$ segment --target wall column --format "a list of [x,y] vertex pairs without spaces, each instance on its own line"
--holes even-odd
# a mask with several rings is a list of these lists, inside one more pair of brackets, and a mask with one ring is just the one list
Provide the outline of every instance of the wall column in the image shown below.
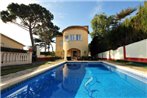
[[64,53],[64,60],[67,60],[67,50],[65,50]]
[[113,60],[111,58],[111,50],[109,50],[109,60]]
[[124,60],[126,60],[126,50],[125,46],[123,46],[123,50]]

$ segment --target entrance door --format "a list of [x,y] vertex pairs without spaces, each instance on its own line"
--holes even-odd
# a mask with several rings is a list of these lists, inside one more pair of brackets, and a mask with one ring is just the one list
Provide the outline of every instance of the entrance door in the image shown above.
[[73,57],[77,57],[77,51],[73,51]]

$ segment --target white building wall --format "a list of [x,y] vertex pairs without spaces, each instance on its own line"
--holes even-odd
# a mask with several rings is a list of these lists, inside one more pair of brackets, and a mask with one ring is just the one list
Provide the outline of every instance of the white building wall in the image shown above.
[[109,59],[109,51],[105,51],[107,52],[103,52],[103,58]]
[[130,44],[126,46],[125,45],[126,54],[126,58],[124,58],[124,51],[123,46],[118,48],[115,50],[109,50],[110,52],[110,57],[112,58],[109,58],[109,52],[108,51],[104,52],[98,54],[99,58],[107,58],[108,59],[121,60],[119,59],[124,60],[122,59],[128,60],[129,58],[144,59],[143,63],[144,62],[146,62],[147,56],[147,39],[144,40]]
[[1,52],[1,66],[16,65],[24,64],[28,64],[32,63],[32,52],[24,53],[10,52]]
[[99,58],[103,58],[103,53],[99,53],[98,56]]
[[118,60],[117,59],[119,60],[120,59],[124,59],[123,47],[121,47],[117,48],[117,49],[113,51],[113,55],[114,59]]
[[114,51],[112,50],[108,50],[110,51],[110,55],[111,59],[114,59]]
[[126,57],[137,58],[147,58],[147,39],[131,44],[127,45],[126,48]]

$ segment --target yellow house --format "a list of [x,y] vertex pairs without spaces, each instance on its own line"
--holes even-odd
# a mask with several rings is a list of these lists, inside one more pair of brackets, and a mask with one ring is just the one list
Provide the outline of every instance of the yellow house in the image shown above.
[[61,36],[57,36],[56,39],[56,55],[61,57],[65,57],[64,58],[66,61],[67,57],[71,57],[71,58],[84,56],[88,56],[88,35],[89,31],[88,30],[88,26],[70,26],[66,28],[62,31],[62,35]]
[[1,43],[0,41],[0,46],[3,47],[12,48],[23,49],[24,45],[20,43],[5,35],[0,33]]
[[63,44],[63,35],[58,35],[56,38],[56,53],[55,51],[56,56],[62,57],[63,58],[64,57]]
[[1,54],[0,52],[1,56],[0,60],[1,62],[1,66],[5,66],[16,65],[27,64],[31,64],[32,62],[32,52],[24,50],[23,49],[24,45],[7,36],[3,34],[0,33],[0,42]]

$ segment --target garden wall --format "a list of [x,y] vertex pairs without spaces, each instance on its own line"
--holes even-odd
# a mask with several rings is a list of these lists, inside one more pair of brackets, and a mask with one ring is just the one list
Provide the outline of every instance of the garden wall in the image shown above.
[[32,63],[32,52],[31,51],[27,51],[20,49],[11,48],[1,47],[1,54],[0,52],[1,56],[1,60],[0,58],[1,62],[1,66],[15,65],[28,64]]
[[98,58],[110,60],[125,60],[129,61],[142,62],[147,62],[147,39],[137,42],[124,46],[120,47],[115,50],[111,50],[104,52],[98,54]]

